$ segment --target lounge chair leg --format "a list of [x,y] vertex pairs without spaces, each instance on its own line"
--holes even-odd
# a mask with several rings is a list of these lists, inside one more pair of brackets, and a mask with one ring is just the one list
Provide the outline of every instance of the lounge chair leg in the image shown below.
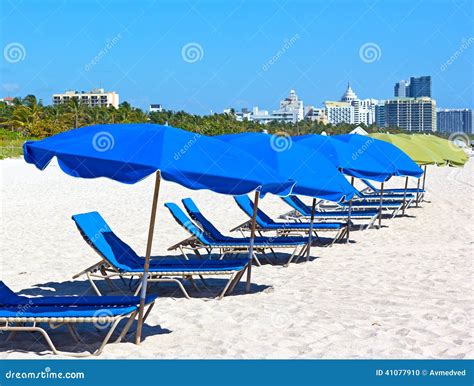
[[202,275],[198,275],[201,281],[206,288],[208,287],[208,286],[203,276]]
[[125,337],[134,321],[137,314],[137,311],[136,311],[132,313],[132,314],[129,318],[121,333],[117,339],[116,338],[115,343],[120,343],[124,337]]
[[92,355],[96,356],[100,355],[106,345],[110,339],[110,338],[118,325],[123,318],[119,318],[115,320],[107,334],[98,350],[93,353]]
[[245,272],[248,268],[248,266],[247,266],[239,272],[234,279],[234,280],[228,291],[229,294],[231,294],[234,290],[237,284],[239,283]]
[[90,275],[89,271],[87,274],[87,276],[89,281],[93,289],[98,296],[102,296],[102,295],[95,283]]
[[258,267],[261,267],[261,264],[258,258],[255,253],[254,251],[253,256],[253,258],[255,261]]
[[230,278],[226,284],[224,288],[220,294],[221,295],[217,298],[220,300],[224,297],[232,282],[236,275],[235,276],[235,272]]
[[19,327],[11,327],[5,326],[7,327],[0,327],[0,331],[28,332],[32,333],[33,332],[39,332],[44,338],[47,344],[53,353],[53,354],[57,355],[61,354],[66,356],[79,357],[83,357],[90,356],[90,353],[72,353],[64,352],[57,350],[51,339],[46,331],[42,328],[35,326],[27,327],[23,326]]
[[[288,267],[289,265],[292,261],[296,253],[297,249],[297,247],[296,247],[293,252],[286,264],[283,266]],[[302,252],[305,247],[306,246],[304,246],[302,250]],[[299,257],[301,254],[297,257],[299,258]]]
[[82,340],[79,335],[74,325],[70,323],[67,323],[67,326],[71,335],[76,342],[79,343],[82,341]]
[[154,279],[151,281],[160,282],[169,282],[176,283],[184,295],[187,299],[190,299],[190,297],[188,293],[183,285],[179,280],[171,278],[162,278],[158,279]]
[[198,287],[193,277],[191,276],[189,276],[188,279],[193,287],[196,291],[201,292],[201,291]]

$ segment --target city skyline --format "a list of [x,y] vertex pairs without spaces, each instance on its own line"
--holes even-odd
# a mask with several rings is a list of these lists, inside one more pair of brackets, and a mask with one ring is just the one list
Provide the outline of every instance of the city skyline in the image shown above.
[[333,4],[305,2],[228,2],[221,4],[207,2],[187,3],[179,2],[167,3],[147,1],[114,7],[109,2],[97,1],[94,7],[84,7],[80,4],[47,2],[23,4],[2,3],[2,62],[1,97],[35,94],[47,104],[52,104],[51,96],[69,89],[81,91],[99,88],[118,91],[122,100],[146,110],[150,104],[159,103],[166,109],[187,111],[199,114],[219,112],[228,107],[275,106],[292,89],[296,89],[301,99],[318,106],[326,100],[338,100],[348,80],[361,98],[387,99],[393,97],[394,83],[412,76],[432,75],[433,97],[440,108],[473,108],[472,55],[474,39],[471,35],[472,12],[467,1],[430,3],[402,1],[406,7],[394,2],[337,2]]

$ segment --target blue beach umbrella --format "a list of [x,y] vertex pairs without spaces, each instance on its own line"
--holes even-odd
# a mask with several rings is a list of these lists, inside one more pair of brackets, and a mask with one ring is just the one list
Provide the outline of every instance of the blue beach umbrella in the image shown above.
[[366,136],[355,134],[346,134],[333,136],[334,139],[339,140],[351,146],[353,150],[354,155],[358,155],[361,157],[366,153],[370,155],[384,165],[391,165],[395,171],[394,175],[399,176],[414,177],[418,178],[422,176],[423,170],[405,153],[397,147],[387,142]]
[[318,151],[325,156],[337,168],[347,175],[357,178],[369,179],[379,182],[383,182],[387,180],[396,173],[396,169],[391,162],[386,162],[382,163],[367,152],[355,152],[350,145],[340,140],[335,139],[334,137],[314,134],[294,137],[292,138],[298,144],[306,146]]
[[[280,173],[279,174],[296,182],[291,193],[313,197],[311,223],[309,233],[308,246],[306,252],[309,259],[312,237],[312,230],[316,201],[315,197],[336,202],[350,200],[356,192],[354,188],[340,172],[319,152],[293,142],[292,137],[273,135],[261,133],[242,133],[217,136],[221,140],[232,144],[249,152],[261,162],[269,165]],[[254,212],[258,204],[254,203]]]
[[241,133],[217,136],[221,140],[231,144],[250,153],[262,163],[269,165],[283,176],[296,182],[291,193],[324,199],[335,202],[350,200],[357,191],[337,169],[320,151],[303,146],[293,141],[293,137],[272,135],[261,133]]
[[[357,134],[345,134],[332,137],[351,146],[355,157],[363,157],[365,153],[370,155],[384,165],[392,165],[395,171],[394,176],[406,176],[405,189],[405,195],[409,176],[410,177],[414,177],[419,179],[423,174],[423,170],[405,153],[400,149],[390,143],[370,137]],[[382,208],[384,181],[381,185],[380,206]],[[379,218],[379,226],[381,226],[382,215]]]
[[[264,194],[271,193],[282,195],[289,194],[294,183],[283,177],[275,170],[239,149],[213,138],[171,127],[152,124],[114,124],[110,125],[95,125],[76,129],[41,140],[26,142],[23,147],[25,161],[34,165],[43,171],[55,156],[62,171],[74,177],[90,178],[105,177],[124,183],[134,184],[155,172],[155,182],[144,269],[136,343],[140,342],[144,303],[146,292],[146,283],[152,245],[160,182],[161,178],[172,181],[191,189],[206,189],[219,193],[233,195],[246,194],[253,191]],[[248,266],[248,284],[250,279],[251,259]],[[251,249],[249,259],[253,258]]]

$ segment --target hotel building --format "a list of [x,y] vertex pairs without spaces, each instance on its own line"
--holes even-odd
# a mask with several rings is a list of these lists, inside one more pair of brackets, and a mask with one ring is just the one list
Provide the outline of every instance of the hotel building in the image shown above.
[[75,98],[82,104],[92,107],[98,106],[102,107],[113,107],[118,108],[119,104],[119,94],[114,91],[107,92],[101,88],[93,89],[88,92],[80,91],[67,91],[64,93],[53,94],[52,99],[53,105],[57,105],[69,102],[70,100]]

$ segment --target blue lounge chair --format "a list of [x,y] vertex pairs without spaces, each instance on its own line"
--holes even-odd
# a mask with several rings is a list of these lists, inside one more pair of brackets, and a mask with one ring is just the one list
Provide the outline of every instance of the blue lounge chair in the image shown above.
[[[82,297],[70,296],[39,297],[33,298],[18,295],[0,281],[0,331],[10,332],[9,341],[19,332],[39,332],[44,338],[54,354],[59,354],[78,357],[93,355],[99,355],[109,341],[120,322],[124,319],[128,319],[115,343],[120,342],[128,332],[138,312],[140,298],[133,296],[86,296]],[[98,349],[91,353],[75,353],[59,351],[52,341],[48,333],[40,324],[48,325],[53,329],[66,324],[76,342],[81,342],[75,326],[80,323],[92,323],[100,326],[111,327]],[[143,319],[147,318],[155,302],[156,296],[146,296],[145,303],[148,308]]]
[[[174,250],[179,249],[185,257],[186,255],[186,249],[199,254],[199,250],[205,250],[209,257],[214,250],[219,251],[219,259],[223,259],[227,255],[248,253],[249,248],[250,238],[237,238],[222,235],[217,228],[198,211],[193,214],[193,219],[189,218],[175,203],[165,203],[165,205],[179,225],[181,225],[192,236],[168,248],[168,250]],[[289,248],[293,249],[292,253],[286,264],[287,265],[292,261],[295,255],[299,258],[305,252],[308,242],[308,237],[256,237],[254,241],[254,259],[258,266],[260,263],[256,253],[257,252],[265,254],[266,249],[271,250],[274,248]],[[297,250],[301,247],[300,251],[297,255]],[[195,223],[198,222],[200,226]]]
[[[72,216],[85,241],[98,253],[101,258],[99,262],[74,276],[76,278],[85,274],[95,292],[99,295],[101,294],[92,278],[99,278],[106,279],[109,284],[113,286],[111,278],[116,277],[142,277],[144,270],[144,258],[137,255],[129,246],[116,236],[108,225],[98,212],[91,212]],[[231,287],[234,288],[246,268],[248,263],[246,259],[239,259],[220,261],[174,258],[162,259],[154,257],[150,262],[148,282],[169,282],[176,283],[186,297],[190,298],[188,293],[181,282],[177,277],[190,280],[194,287],[197,288],[193,280],[195,276],[231,276],[219,298],[223,297]],[[134,293],[138,295],[139,285]]]
[[[280,235],[286,236],[295,232],[305,234],[309,233],[311,226],[310,222],[276,222],[259,208],[258,207],[256,215],[256,222],[258,233],[264,232],[273,231]],[[347,230],[348,226],[347,222],[324,222],[314,221],[312,229],[317,238],[317,231],[336,231],[337,233],[335,237],[331,241],[330,245],[337,241],[342,241],[348,234]],[[234,199],[239,207],[245,213],[251,218],[253,217],[253,201],[246,195],[234,196]],[[251,224],[251,220],[249,220],[244,223],[232,229],[231,231],[249,231]]]
[[[362,182],[368,187],[361,192],[365,193],[366,192],[370,194],[377,195],[381,195],[381,190],[377,188],[369,181],[365,179],[362,179]],[[402,199],[405,192],[405,188],[388,188],[383,190],[383,196],[389,195],[398,194]],[[421,188],[407,188],[405,193],[409,194],[418,195],[420,200],[424,197],[425,190]]]
[[[283,201],[293,208],[293,210],[281,216],[283,218],[298,221],[306,220],[311,217],[312,208],[307,205],[296,196],[292,195],[290,196],[282,197]],[[376,220],[380,215],[380,210],[367,209],[363,210],[359,209],[351,209],[351,219],[358,220],[368,219],[369,223],[365,227],[366,229],[372,227]],[[348,210],[321,210],[320,208],[316,208],[314,216],[320,219],[338,219],[347,220],[349,215]]]

